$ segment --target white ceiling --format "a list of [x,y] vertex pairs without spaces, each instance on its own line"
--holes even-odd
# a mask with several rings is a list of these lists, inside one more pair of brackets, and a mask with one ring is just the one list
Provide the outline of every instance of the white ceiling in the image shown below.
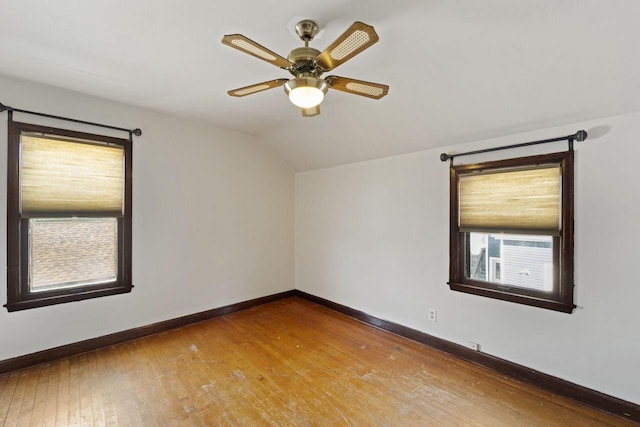
[[[229,0],[0,0],[0,74],[60,87],[202,121],[259,137],[296,170],[308,170],[640,110],[640,0],[351,0]],[[304,119],[279,88],[242,98],[228,97],[226,90],[277,78],[289,78],[288,72],[221,44],[224,34],[241,33],[283,56],[302,44],[293,31],[295,23],[304,18],[315,19],[322,31],[310,45],[322,50],[357,19],[374,26],[381,41],[330,73],[390,85],[389,95],[379,101],[331,90],[322,104],[322,115]]]

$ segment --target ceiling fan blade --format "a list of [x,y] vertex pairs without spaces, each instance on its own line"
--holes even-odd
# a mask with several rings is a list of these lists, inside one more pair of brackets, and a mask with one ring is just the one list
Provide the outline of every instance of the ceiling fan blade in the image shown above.
[[350,93],[375,99],[379,99],[387,95],[390,86],[381,84],[347,78],[336,76],[327,76],[325,79],[330,88]]
[[320,107],[318,104],[317,106],[309,108],[301,108],[303,117],[310,117],[315,116],[320,114]]
[[244,52],[284,69],[288,69],[292,64],[290,61],[264,47],[250,39],[240,34],[233,34],[231,35],[225,35],[222,40],[222,43],[226,45]]
[[249,95],[263,91],[269,89],[281,86],[285,84],[289,79],[276,79],[256,84],[228,91],[227,93],[231,96],[237,97],[241,97]]
[[379,38],[373,27],[361,22],[355,22],[336,40],[321,53],[317,56],[316,60],[318,64],[323,70],[328,71],[340,65],[377,42]]

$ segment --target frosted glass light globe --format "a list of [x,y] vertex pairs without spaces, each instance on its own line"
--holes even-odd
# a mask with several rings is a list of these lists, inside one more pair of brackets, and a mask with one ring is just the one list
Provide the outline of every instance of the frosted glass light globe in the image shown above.
[[299,108],[308,109],[318,106],[323,100],[328,89],[328,85],[323,79],[313,76],[306,76],[302,75],[292,79],[285,83],[284,88],[291,102]]
[[300,86],[291,90],[289,94],[289,98],[292,103],[297,106],[301,108],[310,108],[314,107],[318,105],[323,101],[324,97],[323,91],[318,88],[310,86]]

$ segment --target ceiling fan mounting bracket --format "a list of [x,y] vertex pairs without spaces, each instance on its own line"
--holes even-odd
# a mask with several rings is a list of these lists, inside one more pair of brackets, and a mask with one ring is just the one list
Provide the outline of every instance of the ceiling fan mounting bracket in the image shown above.
[[318,31],[318,25],[314,21],[310,20],[302,20],[296,24],[295,28],[297,33],[301,40],[307,43],[312,40],[316,35]]

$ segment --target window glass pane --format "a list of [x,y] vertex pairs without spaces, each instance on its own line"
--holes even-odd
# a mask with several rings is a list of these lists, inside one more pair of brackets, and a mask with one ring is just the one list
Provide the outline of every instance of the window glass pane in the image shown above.
[[467,278],[477,280],[535,290],[551,292],[553,288],[553,236],[502,234],[481,233],[469,232],[466,239],[468,259],[466,273]]
[[117,276],[117,244],[118,238],[117,227],[118,223],[116,218],[40,218],[29,220],[29,287],[33,292],[115,281]]

